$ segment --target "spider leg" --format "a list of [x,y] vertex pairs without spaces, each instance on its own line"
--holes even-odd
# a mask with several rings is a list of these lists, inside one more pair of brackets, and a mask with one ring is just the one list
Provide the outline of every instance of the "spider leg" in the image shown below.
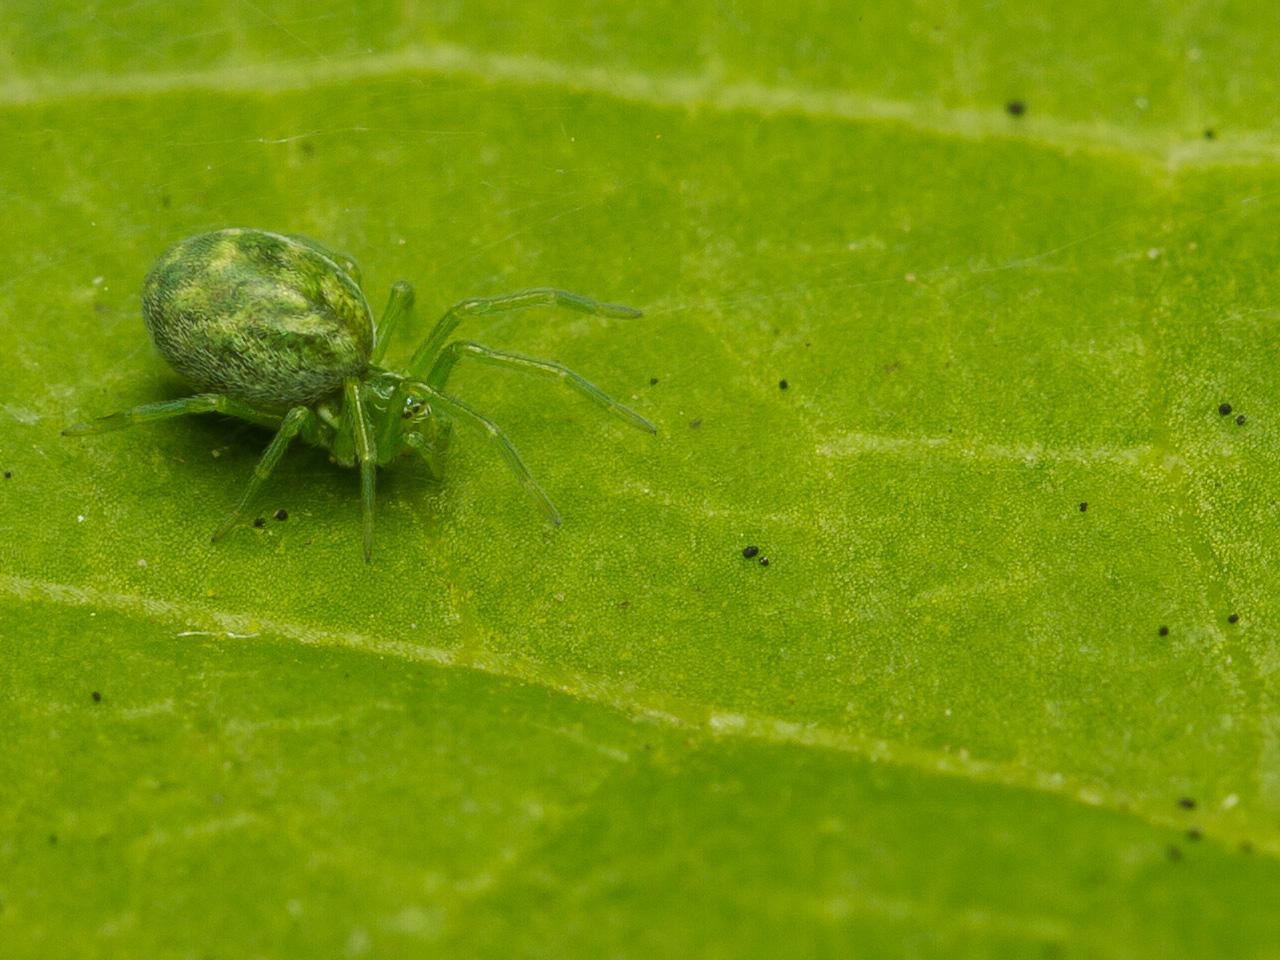
[[354,436],[356,454],[359,462],[361,481],[364,559],[366,563],[371,563],[374,518],[377,451],[360,381],[355,378],[349,378],[344,381],[344,395],[349,422]]
[[66,436],[79,436],[114,431],[135,425],[193,414],[216,412],[234,416],[262,426],[279,427],[281,418],[220,394],[201,394],[184,398],[141,405],[92,420],[75,424],[64,429],[61,433]]
[[517,310],[540,305],[556,305],[591,315],[619,318],[633,318],[641,316],[641,311],[625,306],[600,302],[585,296],[554,288],[536,288],[494,298],[479,298],[463,300],[449,309],[440,319],[431,333],[414,354],[406,368],[411,376],[421,376],[449,336],[464,318],[475,316]]
[[559,381],[583,395],[630,425],[654,434],[657,428],[645,418],[617,401],[581,376],[559,363],[496,350],[471,341],[454,341],[441,351],[426,379],[427,383],[437,389],[443,389],[456,363],[464,357],[494,366],[513,369]]
[[313,417],[311,410],[304,406],[297,406],[287,412],[280,423],[278,431],[255,466],[249,484],[237,505],[226,517],[212,535],[211,541],[215,542],[223,536],[245,512],[260,488],[279,462],[291,441]]
[[431,403],[453,417],[465,422],[485,435],[486,439],[497,448],[518,481],[550,521],[558,526],[561,522],[560,515],[546,494],[537,483],[508,437],[497,425],[456,398],[443,393],[424,381],[412,380],[411,387],[427,396]]
[[414,289],[408,281],[400,280],[393,285],[385,308],[376,328],[376,337],[370,360],[374,364],[380,363],[393,332],[411,313],[415,298]]

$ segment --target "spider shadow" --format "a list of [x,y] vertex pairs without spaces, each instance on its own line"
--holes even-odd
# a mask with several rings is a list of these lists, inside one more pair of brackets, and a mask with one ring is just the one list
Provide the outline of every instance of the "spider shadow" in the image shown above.
[[[244,522],[251,523],[256,516],[267,516],[282,508],[297,516],[331,517],[358,532],[361,519],[359,471],[334,462],[327,451],[295,440],[260,493]],[[227,477],[226,502],[217,509],[232,507],[273,435],[269,429],[231,417],[213,415],[184,418],[185,438],[180,456],[189,463],[213,460],[220,476]],[[446,504],[445,485],[419,457],[407,452],[377,472],[379,527],[387,527],[392,511],[403,521],[406,506],[426,528],[423,532],[430,537],[439,533]]]

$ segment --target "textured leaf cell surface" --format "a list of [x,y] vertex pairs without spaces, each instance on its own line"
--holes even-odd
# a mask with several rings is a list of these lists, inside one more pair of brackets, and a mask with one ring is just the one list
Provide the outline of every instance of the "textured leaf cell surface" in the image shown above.
[[[0,957],[25,958],[512,957],[1280,957],[1280,382],[1280,31],[1268,5],[1242,2],[743,3],[74,3],[14,0],[0,10],[0,778]],[[380,474],[375,563],[360,563],[358,476],[300,448],[285,459],[250,522],[213,547],[207,537],[238,495],[268,437],[245,422],[198,416],[101,436],[63,438],[64,425],[185,392],[145,337],[137,298],[148,267],[176,239],[232,224],[306,235],[357,258],[371,303],[402,277],[418,285],[418,313],[389,349],[395,365],[454,301],[548,284],[644,309],[635,321],[542,310],[480,318],[459,335],[567,364],[659,424],[656,438],[631,431],[557,384],[463,364],[450,387],[506,428],[566,520],[552,531],[482,441],[459,432],[441,484],[409,460]]]

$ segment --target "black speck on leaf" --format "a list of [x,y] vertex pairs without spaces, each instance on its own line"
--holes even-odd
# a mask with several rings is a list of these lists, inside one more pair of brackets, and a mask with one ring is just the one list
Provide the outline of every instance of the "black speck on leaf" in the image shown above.
[[742,557],[749,559],[755,557],[759,552],[758,546],[754,545],[749,545],[742,549]]
[[1246,417],[1242,414],[1236,417],[1235,422],[1239,425],[1243,425],[1246,421]]
[[100,702],[102,698],[101,692],[96,690],[91,692],[91,697],[94,702]]
[[781,379],[778,385],[781,390],[787,390],[789,385],[787,379]]
[[650,386],[657,385],[659,381],[657,377],[651,377],[649,381]]
[[284,521],[288,519],[288,511],[282,508],[274,512],[274,518],[278,521]]
[[1167,849],[1167,853],[1169,860],[1176,862],[1182,860],[1182,852],[1180,848],[1175,845],[1169,845]]
[[1186,831],[1186,839],[1193,841],[1199,841],[1203,835],[1199,829],[1195,828],[1191,828]]
[[770,562],[768,556],[762,556],[759,561],[760,565],[764,567],[768,567]]
[[5,480],[11,479],[13,475],[11,470],[5,470],[3,474]]
[[1080,512],[1086,512],[1088,507],[1088,502],[1080,502],[1079,507]]
[[253,526],[256,528],[262,528],[266,525],[266,521],[264,517],[257,517],[253,522]]
[[1009,115],[1016,117],[1024,115],[1027,108],[1025,102],[1019,99],[1014,99],[1007,102],[1006,109]]
[[1232,411],[1232,405],[1227,402],[1219,404],[1218,411],[1223,417],[1229,415]]
[[1165,637],[1169,635],[1169,626],[1163,625],[1159,627],[1158,633],[1160,637]]
[[1238,622],[1239,618],[1238,614],[1232,613],[1226,618],[1230,624],[1234,624]]
[[1212,141],[1216,138],[1216,134],[1214,128],[1206,128],[1203,133],[1204,139]]
[[1184,796],[1178,799],[1178,806],[1184,809],[1196,809],[1197,804],[1194,798],[1188,796]]

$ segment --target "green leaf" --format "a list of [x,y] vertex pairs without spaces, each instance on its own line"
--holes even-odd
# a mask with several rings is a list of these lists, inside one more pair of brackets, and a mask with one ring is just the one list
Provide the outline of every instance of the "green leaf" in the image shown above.
[[[0,351],[7,375],[0,410],[0,585],[0,956],[22,957],[1280,956],[1280,619],[1276,247],[1280,36],[1264,6],[1225,2],[954,5],[493,3],[54,4],[19,1],[0,11]],[[68,423],[186,391],[145,339],[136,297],[151,261],[175,239],[231,224],[302,233],[357,257],[373,302],[402,276],[418,285],[418,313],[389,353],[399,361],[456,300],[549,284],[645,309],[635,321],[542,311],[482,318],[459,335],[567,364],[659,424],[656,438],[631,431],[556,384],[460,366],[455,390],[507,429],[566,520],[551,531],[485,444],[460,433],[440,485],[409,461],[380,473],[375,564],[361,564],[357,478],[316,451],[292,450],[261,500],[262,528],[245,523],[215,547],[207,537],[242,489],[267,437],[247,424],[200,416],[97,437],[60,437]]]

